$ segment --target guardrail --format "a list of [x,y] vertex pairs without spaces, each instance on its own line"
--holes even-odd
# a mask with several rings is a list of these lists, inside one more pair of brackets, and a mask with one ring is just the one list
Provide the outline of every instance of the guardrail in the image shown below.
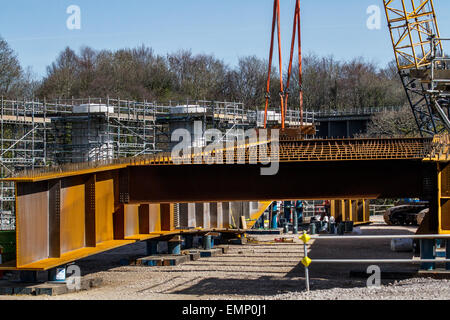
[[383,107],[375,107],[355,108],[339,110],[324,110],[314,111],[316,118],[335,116],[358,115],[371,115],[386,112],[397,112],[401,110],[403,106],[387,106]]
[[[448,247],[450,244],[450,235],[391,235],[373,236],[369,235],[363,236],[310,236],[305,232],[298,238],[304,242],[304,257],[301,262],[305,268],[305,272],[306,288],[308,292],[310,290],[309,275],[309,266],[314,263],[315,264],[347,263],[350,264],[386,264],[409,263],[413,264],[432,263],[440,262],[441,263],[447,263],[447,270],[450,266],[450,251]],[[369,259],[312,259],[308,257],[308,250],[307,245],[309,241],[314,240],[388,240],[392,240],[395,239],[411,239],[426,240],[447,239],[447,259]],[[421,251],[421,256],[424,254]]]

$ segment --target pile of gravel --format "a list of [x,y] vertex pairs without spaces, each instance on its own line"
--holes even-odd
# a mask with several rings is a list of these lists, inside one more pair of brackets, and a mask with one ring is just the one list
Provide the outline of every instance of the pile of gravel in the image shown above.
[[292,292],[270,297],[271,300],[446,300],[450,299],[450,280],[439,280],[428,278],[413,278],[407,280],[397,281],[391,284],[383,285],[379,288],[369,288],[365,287],[353,288],[337,288],[322,290],[314,290],[314,282],[311,283],[311,292]]

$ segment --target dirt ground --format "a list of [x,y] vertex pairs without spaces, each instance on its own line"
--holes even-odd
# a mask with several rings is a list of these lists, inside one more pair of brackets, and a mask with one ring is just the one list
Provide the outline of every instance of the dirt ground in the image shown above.
[[[276,236],[253,236],[261,243],[242,245],[231,245],[228,253],[219,257],[205,258],[172,267],[155,267],[121,266],[120,259],[145,255],[145,243],[138,243],[109,252],[84,259],[77,262],[85,278],[100,278],[104,281],[101,287],[76,293],[53,297],[45,296],[32,297],[28,296],[4,296],[0,299],[53,299],[57,300],[96,299],[100,300],[108,299],[192,300],[291,299],[413,299],[450,299],[450,283],[446,280],[418,279],[382,279],[382,288],[377,291],[366,287],[366,279],[351,278],[349,274],[350,270],[366,271],[367,266],[357,265],[310,265],[311,293],[305,293],[304,269],[300,262],[303,257],[303,245],[297,237],[290,234],[283,237],[293,238],[295,242],[271,244],[262,242],[273,240]],[[312,243],[309,247],[311,259],[362,258],[407,259],[412,258],[413,253],[397,253],[390,250],[390,240],[364,241],[357,242],[350,240],[320,240]],[[416,227],[389,227],[382,222],[382,217],[375,217],[373,225],[360,227],[361,232],[368,235],[395,234],[393,235],[415,234]],[[418,265],[380,265],[382,271],[418,271]]]

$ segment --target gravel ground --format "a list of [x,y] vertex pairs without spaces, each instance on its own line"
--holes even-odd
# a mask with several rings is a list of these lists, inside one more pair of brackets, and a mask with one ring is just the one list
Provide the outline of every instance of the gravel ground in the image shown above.
[[[226,255],[198,260],[172,267],[153,267],[121,266],[119,261],[125,257],[145,256],[145,245],[141,242],[106,253],[84,259],[78,262],[84,278],[100,278],[104,281],[101,287],[86,291],[54,297],[4,296],[0,299],[91,300],[127,299],[166,300],[299,300],[374,299],[378,300],[411,299],[450,299],[450,284],[448,280],[439,280],[416,278],[397,281],[383,279],[381,289],[367,289],[365,279],[349,278],[349,270],[365,271],[367,266],[345,265],[312,265],[310,269],[311,281],[311,292],[305,293],[304,267],[299,263],[303,256],[303,244],[292,235],[285,236],[294,239],[295,243],[284,243],[270,244],[264,242],[273,240],[275,235],[255,237],[261,242],[242,246],[230,246],[230,251]],[[309,247],[311,258],[396,258],[403,259],[412,257],[412,253],[396,253],[391,251],[389,239],[375,242],[331,241],[320,240],[312,243]],[[416,231],[414,227],[388,227],[378,217],[373,225],[361,227],[362,234],[411,234]],[[381,266],[382,271],[417,271],[417,266],[410,265],[394,266]]]

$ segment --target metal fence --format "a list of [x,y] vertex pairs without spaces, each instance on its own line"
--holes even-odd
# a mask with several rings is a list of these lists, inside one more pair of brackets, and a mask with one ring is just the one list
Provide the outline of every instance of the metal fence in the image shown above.
[[363,259],[312,259],[308,257],[308,249],[307,244],[312,240],[331,240],[335,241],[350,240],[360,241],[363,240],[386,240],[403,239],[426,240],[443,239],[447,240],[447,246],[450,245],[450,235],[387,235],[377,236],[373,235],[353,236],[310,236],[305,233],[300,238],[304,243],[304,256],[302,263],[305,267],[306,288],[308,292],[310,287],[309,280],[309,266],[312,264],[330,264],[334,263],[343,264],[392,264],[409,263],[413,264],[436,263],[447,263],[447,269],[450,269],[450,251],[447,247],[447,258],[443,259]]

